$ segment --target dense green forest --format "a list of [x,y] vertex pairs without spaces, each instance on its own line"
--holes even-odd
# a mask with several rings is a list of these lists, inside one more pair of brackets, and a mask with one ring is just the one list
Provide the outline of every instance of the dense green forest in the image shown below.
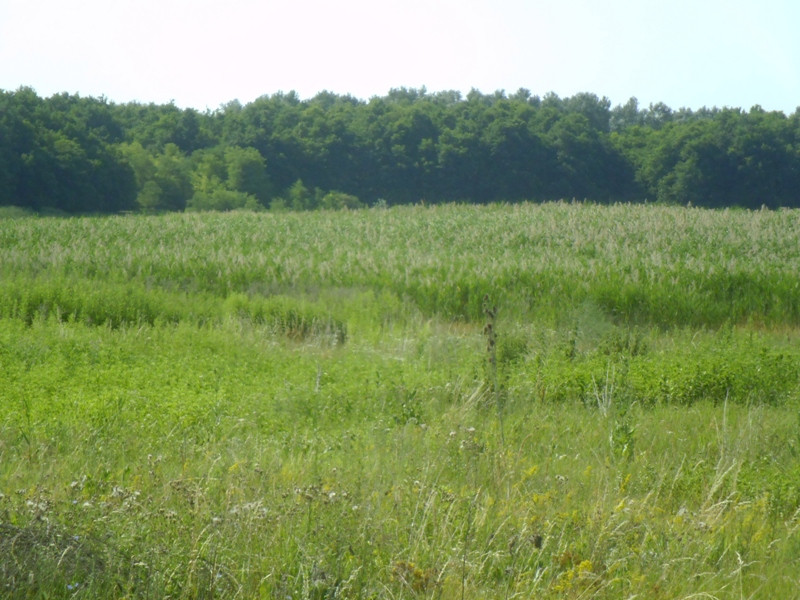
[[800,207],[800,109],[791,115],[754,108],[674,110],[660,103],[642,109],[634,99],[613,108],[609,100],[587,92],[563,98],[551,93],[541,97],[522,89],[512,95],[429,91],[401,88],[367,101],[325,92],[303,101],[293,92],[264,96],[246,105],[233,101],[213,111],[201,112],[172,105],[117,104],[104,99],[65,94],[44,98],[29,88],[0,92],[0,206],[17,206],[42,212],[93,213],[251,208],[292,209],[336,208],[380,204],[578,199],[607,202],[644,200],[702,206]]

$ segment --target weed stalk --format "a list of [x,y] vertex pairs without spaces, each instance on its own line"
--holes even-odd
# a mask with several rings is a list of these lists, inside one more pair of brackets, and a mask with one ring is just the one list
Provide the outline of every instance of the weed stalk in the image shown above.
[[492,306],[488,294],[483,297],[483,311],[487,320],[484,330],[484,334],[487,339],[487,350],[488,372],[489,384],[497,410],[501,443],[504,447],[504,432],[502,404],[500,394],[498,376],[497,351],[497,343],[496,320],[498,311],[497,306]]

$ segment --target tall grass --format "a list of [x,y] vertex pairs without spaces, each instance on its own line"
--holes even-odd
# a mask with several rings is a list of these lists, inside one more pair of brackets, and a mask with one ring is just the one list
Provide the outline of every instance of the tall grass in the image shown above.
[[[800,354],[797,325],[798,214],[792,211],[755,213],[646,206],[548,205],[416,208],[299,215],[242,214],[0,220],[0,596],[11,598],[725,598],[794,598],[800,588]],[[487,353],[485,294],[492,298],[492,351]]]
[[0,267],[3,277],[55,277],[58,288],[66,277],[80,285],[97,280],[189,293],[204,292],[222,298],[237,292],[250,295],[301,294],[312,297],[329,289],[370,290],[410,300],[427,316],[480,321],[483,295],[502,296],[505,311],[519,318],[563,314],[563,310],[590,300],[619,322],[653,323],[663,326],[717,326],[724,323],[796,324],[800,316],[796,275],[800,261],[797,240],[800,222],[797,211],[766,212],[723,211],[635,205],[599,206],[560,203],[547,205],[411,207],[350,213],[177,215],[60,220],[30,218],[0,221]]

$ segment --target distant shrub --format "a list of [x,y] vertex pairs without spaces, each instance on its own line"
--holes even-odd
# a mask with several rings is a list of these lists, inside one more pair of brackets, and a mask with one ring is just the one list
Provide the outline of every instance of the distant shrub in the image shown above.
[[196,192],[188,202],[186,207],[187,211],[229,211],[238,209],[259,210],[263,210],[263,207],[255,196],[244,192],[225,189],[223,188],[216,188],[209,192]]
[[0,219],[22,218],[31,216],[35,215],[35,212],[29,209],[21,207],[15,206],[0,206]]
[[362,208],[364,205],[356,196],[336,191],[331,191],[323,196],[320,203],[320,207],[324,209],[334,209],[338,210],[345,209],[353,209]]

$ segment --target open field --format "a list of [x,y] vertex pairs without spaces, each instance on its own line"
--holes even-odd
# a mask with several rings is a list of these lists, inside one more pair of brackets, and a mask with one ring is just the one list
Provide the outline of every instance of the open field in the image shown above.
[[345,212],[200,214],[65,219],[0,219],[0,596],[4,598],[664,598],[799,598],[800,582],[800,211],[716,211],[660,206],[556,205],[410,207]]

